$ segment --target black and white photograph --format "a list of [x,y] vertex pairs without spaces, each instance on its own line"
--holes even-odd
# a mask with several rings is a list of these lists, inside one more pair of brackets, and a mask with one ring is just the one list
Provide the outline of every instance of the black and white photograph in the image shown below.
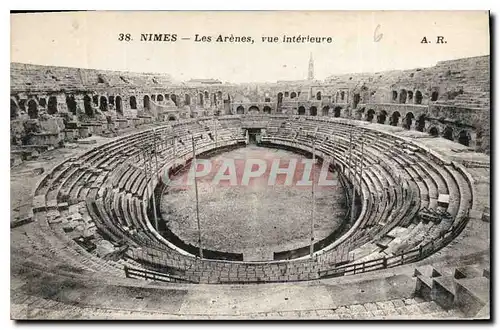
[[12,320],[490,320],[491,180],[490,12],[481,11],[83,11],[10,13],[10,316]]

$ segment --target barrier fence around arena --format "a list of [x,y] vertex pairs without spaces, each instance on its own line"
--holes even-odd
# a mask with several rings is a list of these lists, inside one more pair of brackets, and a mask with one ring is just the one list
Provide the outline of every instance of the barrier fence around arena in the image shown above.
[[394,255],[357,263],[342,266],[319,272],[319,278],[329,278],[362,273],[399,266],[405,264],[416,262],[424,259],[436,252],[451,242],[465,228],[468,218],[464,218],[459,221],[457,226],[452,228],[448,231],[441,234],[436,240],[432,240],[422,245],[417,248]]
[[195,283],[188,280],[163,273],[142,269],[133,268],[128,266],[124,267],[125,274],[127,278],[139,278],[143,279],[163,282],[186,283]]
[[[357,263],[340,266],[318,272],[319,279],[324,279],[357,274],[384,269],[390,268],[416,262],[424,259],[436,252],[450,243],[456,237],[457,237],[467,224],[469,218],[463,217],[456,226],[443,233],[436,239],[421,245],[417,248],[394,255]],[[124,270],[127,278],[139,278],[149,280],[165,282],[190,283],[197,283],[186,279],[159,272],[125,266]],[[263,282],[273,282],[271,281],[260,281]]]

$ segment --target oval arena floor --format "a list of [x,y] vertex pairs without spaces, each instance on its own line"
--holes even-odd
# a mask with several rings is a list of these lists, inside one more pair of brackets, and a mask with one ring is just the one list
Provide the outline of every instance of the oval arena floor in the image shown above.
[[[217,118],[199,118],[146,129],[58,155],[58,151],[46,155],[45,164],[52,164],[43,174],[36,174],[36,161],[12,170],[11,186],[13,217],[11,221],[12,315],[17,318],[258,318],[268,319],[289,318],[366,319],[381,318],[459,318],[486,316],[484,309],[489,279],[489,224],[481,220],[482,198],[489,190],[489,159],[462,147],[442,148],[439,139],[364,122],[306,117],[299,119],[283,116],[225,116]],[[196,150],[200,155],[221,148],[230,148],[246,143],[245,127],[263,128],[262,142],[273,149],[252,146],[231,151],[235,157],[245,152],[265,155],[280,148],[295,149],[311,154],[314,145],[317,157],[334,164],[339,177],[353,178],[353,164],[358,164],[355,180],[345,180],[346,189],[317,191],[317,241],[336,229],[347,212],[339,205],[348,205],[355,198],[355,221],[347,226],[340,236],[324,245],[318,245],[311,259],[307,253],[284,260],[271,260],[272,252],[307,246],[309,225],[310,191],[268,191],[258,184],[241,194],[233,189],[214,191],[200,180],[200,205],[207,230],[204,234],[206,247],[227,252],[244,253],[243,261],[203,259],[167,240],[154,227],[154,212],[163,218],[177,237],[194,246],[192,207],[191,189],[176,192],[160,186],[161,173],[190,161],[192,152],[190,143],[174,141],[176,136],[197,135]],[[473,297],[475,308],[446,307],[445,303],[432,299],[431,290],[440,290],[457,300]],[[152,173],[146,150],[158,157],[159,173]],[[32,175],[33,187],[21,186],[15,179]],[[441,215],[425,221],[421,210]],[[349,141],[352,134],[354,147],[349,161]],[[223,200],[235,201],[232,210]],[[276,215],[263,223],[267,213]],[[279,196],[281,203],[269,203]]]
[[[250,145],[207,158],[212,170],[198,179],[203,247],[220,251],[243,253],[244,261],[266,261],[273,260],[273,252],[296,249],[310,244],[310,225],[312,208],[311,185],[298,185],[304,174],[303,159],[310,159],[292,152]],[[198,235],[196,216],[196,199],[194,185],[188,185],[190,166],[173,178],[184,185],[165,188],[161,204],[162,218],[173,233],[187,243],[197,245]],[[333,182],[327,186],[315,183],[315,237],[322,240],[337,229],[347,214],[347,207],[343,187],[338,183]],[[262,161],[266,169],[262,174],[243,183],[246,163],[251,161]],[[294,179],[286,183],[287,176],[278,174],[275,180],[270,176],[274,161],[279,162],[281,168],[290,168],[290,163],[295,164],[295,170],[288,175]],[[225,169],[222,162],[228,160],[235,164],[233,180],[217,180],[217,173]],[[315,178],[320,178],[321,166],[315,165]],[[327,179],[333,181],[336,175],[330,171]],[[226,172],[230,177],[229,168]],[[310,174],[306,173],[309,181]]]

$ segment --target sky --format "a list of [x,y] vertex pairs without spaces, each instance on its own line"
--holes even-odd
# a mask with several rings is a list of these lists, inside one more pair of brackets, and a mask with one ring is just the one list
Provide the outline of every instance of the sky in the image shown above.
[[[489,54],[489,18],[487,11],[314,11],[278,12],[252,11],[242,12],[216,11],[196,12],[128,11],[11,14],[11,62],[139,72],[158,72],[171,74],[175,80],[188,80],[192,78],[212,78],[227,82],[275,82],[279,80],[298,80],[306,78],[310,53],[314,59],[316,79],[323,79],[334,74],[361,72],[371,72],[433,66],[438,61]],[[331,37],[332,43],[263,43],[260,38],[270,36],[282,40],[283,35]],[[140,42],[141,34],[177,34],[177,42]],[[215,43],[218,35],[252,37],[254,43]],[[195,34],[212,37],[212,42],[195,42]],[[130,34],[132,41],[119,41],[120,33]],[[443,36],[446,43],[436,44],[436,36]],[[424,35],[430,43],[421,43]]]

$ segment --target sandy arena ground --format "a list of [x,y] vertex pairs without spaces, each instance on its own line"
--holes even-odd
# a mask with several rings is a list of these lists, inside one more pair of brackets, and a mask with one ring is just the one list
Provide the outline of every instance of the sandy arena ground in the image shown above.
[[[310,241],[311,201],[311,185],[298,187],[295,183],[303,176],[299,165],[305,157],[289,151],[251,146],[227,152],[210,158],[212,164],[220,163],[224,159],[235,159],[237,178],[237,185],[221,184],[213,184],[213,175],[208,175],[199,178],[198,183],[200,206],[200,219],[202,231],[202,244],[204,248],[227,252],[244,253],[244,260],[272,260],[274,252],[298,248],[308,245]],[[162,215],[171,231],[187,243],[197,246],[197,232],[195,194],[194,184],[177,188],[171,187],[166,189],[162,198],[161,209]],[[339,226],[346,212],[345,197],[342,186],[336,184],[331,186],[315,187],[315,240],[324,239]],[[290,160],[296,159],[298,164],[294,182],[289,186],[284,185],[285,175],[278,175],[275,185],[269,185],[268,179],[273,159],[280,159],[280,168],[285,167]],[[266,161],[269,165],[267,171],[258,178],[250,180],[248,185],[241,185],[243,171],[246,159],[258,159]],[[315,165],[315,178],[318,183],[321,166]],[[336,173],[329,173],[327,179],[336,179]],[[187,170],[178,176],[188,176]],[[217,167],[213,165],[213,174]]]

